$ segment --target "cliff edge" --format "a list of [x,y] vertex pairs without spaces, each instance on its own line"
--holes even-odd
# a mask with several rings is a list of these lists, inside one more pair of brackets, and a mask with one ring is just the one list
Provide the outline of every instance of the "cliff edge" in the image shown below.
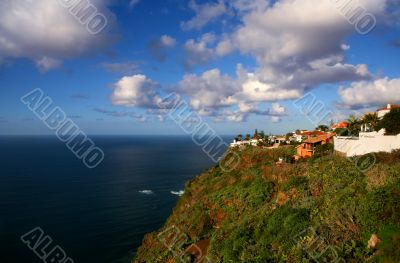
[[138,263],[145,262],[327,262],[400,262],[400,152],[388,153],[378,153],[352,159],[330,155],[301,162],[277,164],[276,161],[293,155],[293,148],[282,148],[271,150],[254,147],[232,150],[240,155],[240,163],[230,171],[223,170],[217,165],[186,184],[185,193],[180,199],[165,225],[158,231],[146,235],[132,262]]

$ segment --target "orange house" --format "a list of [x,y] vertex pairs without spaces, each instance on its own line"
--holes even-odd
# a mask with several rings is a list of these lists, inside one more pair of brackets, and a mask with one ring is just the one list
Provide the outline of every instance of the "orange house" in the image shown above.
[[297,147],[297,155],[294,157],[297,159],[304,158],[308,158],[312,157],[315,152],[315,150],[317,146],[325,144],[330,143],[333,141],[334,133],[329,133],[327,134],[326,134],[310,138],[304,141],[301,145]]

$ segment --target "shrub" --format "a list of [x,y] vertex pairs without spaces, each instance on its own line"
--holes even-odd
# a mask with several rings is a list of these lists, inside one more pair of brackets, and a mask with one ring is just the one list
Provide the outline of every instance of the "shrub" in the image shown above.
[[304,191],[308,189],[308,186],[309,180],[307,177],[303,176],[294,176],[290,177],[288,182],[284,185],[284,191],[287,191],[295,187],[296,188],[299,190],[303,190]]
[[400,110],[398,107],[397,109],[393,109],[383,117],[383,119],[379,122],[378,127],[378,129],[382,129],[382,128],[386,129],[386,134],[389,135],[396,135],[400,133]]
[[397,182],[386,186],[375,189],[367,194],[366,197],[361,204],[361,208],[362,208],[360,216],[361,222],[364,227],[366,231],[367,236],[374,232],[378,231],[382,225],[387,224],[397,225],[400,226],[400,180],[397,180]]

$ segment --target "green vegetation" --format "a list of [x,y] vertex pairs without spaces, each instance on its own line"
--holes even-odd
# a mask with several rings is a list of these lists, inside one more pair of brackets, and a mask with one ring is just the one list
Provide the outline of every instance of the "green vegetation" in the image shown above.
[[[257,147],[250,147],[235,151],[240,156],[241,162],[231,169],[222,169],[218,164],[193,180],[187,183],[185,191],[172,214],[160,231],[146,235],[142,245],[139,249],[134,262],[181,262],[179,258],[190,245],[206,240],[210,243],[203,253],[213,262],[334,262],[340,258],[348,262],[400,262],[400,152],[376,154],[376,164],[366,171],[357,166],[361,160],[370,160],[370,158],[350,159],[329,154],[329,146],[321,147],[322,155],[312,160],[291,164],[275,165],[278,159],[290,156],[295,150],[289,146],[276,149],[264,149]],[[161,241],[159,235],[174,226],[187,238],[181,243],[171,237],[167,243]],[[194,262],[193,256],[184,262]]]
[[389,135],[395,135],[400,134],[400,109],[398,108],[394,109],[393,109],[388,113],[387,113],[379,123],[377,126],[379,130],[380,129],[385,128],[386,130],[386,134]]

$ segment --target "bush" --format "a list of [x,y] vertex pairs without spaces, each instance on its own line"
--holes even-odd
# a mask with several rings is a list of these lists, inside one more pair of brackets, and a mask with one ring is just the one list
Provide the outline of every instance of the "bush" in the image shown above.
[[323,156],[328,155],[333,153],[334,149],[334,145],[332,143],[329,143],[320,145],[316,146],[315,155],[319,156]]
[[304,191],[308,189],[308,184],[309,180],[307,177],[303,176],[294,176],[290,177],[288,182],[284,185],[284,191],[287,191],[293,188],[297,188],[298,190],[302,190]]
[[361,222],[364,227],[366,231],[367,236],[373,233],[378,231],[382,225],[388,225],[386,224],[396,225],[400,226],[400,180],[397,180],[397,182],[383,187],[378,188],[368,193],[365,198],[361,204],[362,211],[360,216]]
[[400,133],[400,110],[398,107],[397,109],[393,109],[383,117],[383,119],[379,122],[378,127],[378,129],[382,129],[382,128],[386,129],[386,134],[389,135],[396,135]]

